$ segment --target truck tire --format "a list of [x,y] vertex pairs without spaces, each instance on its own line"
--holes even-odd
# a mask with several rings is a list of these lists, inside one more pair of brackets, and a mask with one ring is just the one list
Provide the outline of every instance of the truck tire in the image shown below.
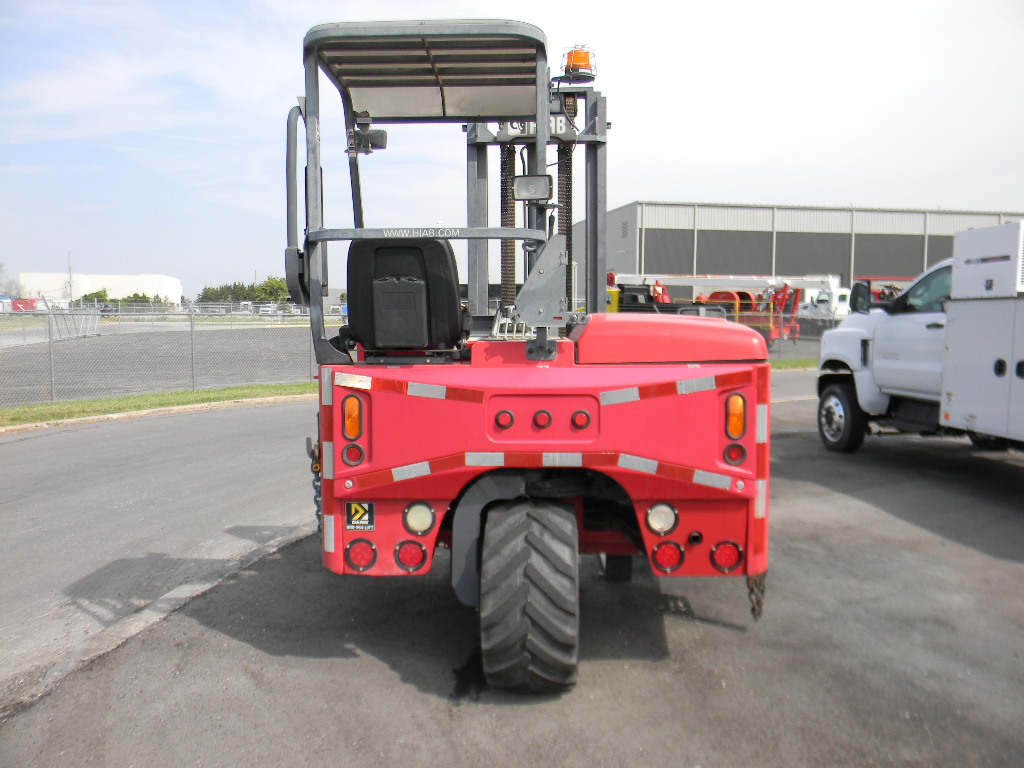
[[576,683],[578,669],[579,603],[578,533],[575,513],[569,505],[543,500],[519,499],[495,504],[487,514],[482,547],[480,611],[481,650],[485,677],[490,686],[525,692],[557,692],[569,689]]
[[867,420],[858,403],[854,386],[849,383],[841,382],[827,386],[820,397],[817,415],[818,430],[821,441],[828,450],[843,453],[851,453],[857,451],[862,444],[866,434]]

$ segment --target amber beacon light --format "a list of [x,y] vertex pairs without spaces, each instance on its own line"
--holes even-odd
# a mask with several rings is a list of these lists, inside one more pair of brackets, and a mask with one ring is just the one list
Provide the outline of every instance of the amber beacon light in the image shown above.
[[557,79],[564,82],[579,83],[591,83],[595,78],[592,52],[584,45],[577,45],[565,52],[563,59],[564,75]]

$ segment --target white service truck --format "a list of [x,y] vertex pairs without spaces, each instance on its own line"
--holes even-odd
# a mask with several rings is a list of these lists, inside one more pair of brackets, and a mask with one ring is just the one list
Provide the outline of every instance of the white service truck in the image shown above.
[[906,432],[930,435],[967,435],[976,446],[991,449],[1024,448],[1024,225],[1019,221],[999,226],[965,231],[955,235],[953,258],[933,265],[892,302],[880,308],[872,305],[867,286],[855,286],[851,300],[853,313],[836,328],[825,333],[821,342],[818,383],[818,430],[825,448],[838,452],[856,452],[869,432]]
[[828,276],[829,285],[819,290],[805,290],[804,295],[806,300],[798,306],[798,318],[802,333],[815,334],[833,327],[840,321],[850,315],[850,289],[841,287],[838,276]]

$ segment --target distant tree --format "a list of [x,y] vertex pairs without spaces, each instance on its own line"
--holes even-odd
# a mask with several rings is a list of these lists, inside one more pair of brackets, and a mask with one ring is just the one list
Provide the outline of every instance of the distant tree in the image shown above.
[[96,301],[105,303],[110,301],[107,289],[104,289],[83,295],[80,300],[87,302]]
[[256,287],[257,301],[268,302],[282,302],[287,301],[289,297],[289,293],[285,279],[277,277],[268,277],[265,281]]
[[280,302],[287,301],[289,295],[285,278],[275,277],[268,277],[263,283],[244,284],[239,282],[217,286],[205,286],[197,296],[196,301],[205,303],[214,302],[242,301],[265,302]]
[[115,300],[120,301],[127,303],[150,303],[151,301],[150,297],[145,294],[140,294],[136,292],[130,296],[128,296]]

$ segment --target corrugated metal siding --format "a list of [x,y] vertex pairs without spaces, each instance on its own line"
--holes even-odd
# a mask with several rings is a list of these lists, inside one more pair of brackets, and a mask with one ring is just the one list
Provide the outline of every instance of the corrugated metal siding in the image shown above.
[[[691,272],[695,230],[697,272],[771,272],[774,265],[775,273],[837,273],[848,279],[851,267],[856,275],[911,275],[949,255],[954,233],[1024,219],[1023,213],[906,210],[740,205],[700,203],[634,202],[608,213],[608,260],[623,270]],[[681,231],[687,233],[682,241],[673,234]],[[775,259],[771,257],[773,238],[775,242]],[[773,222],[777,236],[771,236]]]
[[639,203],[641,210],[641,226],[651,229],[694,229],[694,206],[679,204],[661,204]]
[[872,211],[854,210],[854,233],[861,234],[919,235],[925,233],[925,214],[921,212],[879,211]]
[[995,226],[1013,220],[1019,220],[1019,217],[1005,217],[998,214],[966,214],[935,212],[929,214],[928,231],[929,235],[946,235],[951,236],[959,232],[974,228],[981,228]]
[[780,232],[792,232],[838,234],[848,234],[851,230],[852,211],[840,209],[827,210],[823,209],[801,209],[781,208],[777,210],[776,229]]
[[697,210],[697,228],[701,230],[755,232],[772,232],[773,212],[772,208],[731,206],[727,207],[711,206],[699,206]]
[[971,228],[990,226],[1021,219],[1024,213],[959,212],[857,208],[841,208],[750,206],[728,204],[636,202],[609,212],[609,223],[615,214],[639,208],[640,219],[638,226],[653,229],[693,229],[696,215],[697,229],[728,231],[772,231],[773,215],[776,232],[845,233],[916,235],[925,234],[925,219],[928,234],[949,235]]

